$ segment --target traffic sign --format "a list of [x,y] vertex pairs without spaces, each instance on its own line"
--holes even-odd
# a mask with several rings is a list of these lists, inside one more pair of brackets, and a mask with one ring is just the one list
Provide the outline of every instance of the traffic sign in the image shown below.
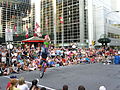
[[13,41],[13,34],[12,29],[10,29],[6,28],[5,31],[5,40],[8,41]]

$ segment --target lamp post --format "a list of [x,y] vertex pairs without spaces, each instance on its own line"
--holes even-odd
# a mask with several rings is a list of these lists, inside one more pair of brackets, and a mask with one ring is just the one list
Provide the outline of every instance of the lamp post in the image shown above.
[[6,13],[4,14],[6,14],[5,18],[6,16],[5,20],[6,18],[6,23],[5,36],[6,48],[7,46],[9,56],[9,60],[8,64],[10,64],[11,61],[10,56],[11,58],[10,53],[10,49],[14,48],[13,47],[12,43],[13,41],[13,31],[9,25],[8,24],[9,21],[8,18],[9,20],[8,15],[9,13],[8,12],[9,8],[7,4],[8,4],[8,0],[6,0]]
[[[107,19],[110,14],[114,13],[118,13],[120,11],[112,11],[105,14],[105,22],[104,26],[105,24],[104,35],[105,45],[106,47],[108,42],[109,44],[109,40],[111,43],[111,41],[108,37],[108,20]],[[107,40],[108,40],[108,41],[107,42]]]
[[107,37],[108,35],[107,26],[108,28],[107,23],[107,19],[108,15],[115,12],[120,12],[118,11],[112,11],[110,12],[109,12],[106,14],[105,15],[104,28],[104,35],[103,33],[104,36],[97,41],[100,43],[102,43],[102,47],[103,45],[105,49],[105,45],[106,47],[108,42],[109,43],[112,41]]
[[107,25],[108,21],[107,23],[108,19],[107,21],[108,15],[110,15],[112,13],[118,12],[117,13],[120,11],[112,11],[105,14],[105,22],[104,27],[105,25],[104,34],[104,38],[107,38],[108,34],[107,29],[108,26]]

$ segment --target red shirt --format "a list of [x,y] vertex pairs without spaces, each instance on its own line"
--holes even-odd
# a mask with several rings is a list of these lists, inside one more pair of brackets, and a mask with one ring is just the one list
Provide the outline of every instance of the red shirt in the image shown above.
[[6,88],[6,90],[10,87],[11,83],[9,82],[8,81]]
[[66,60],[63,58],[62,59],[62,60],[65,64]]

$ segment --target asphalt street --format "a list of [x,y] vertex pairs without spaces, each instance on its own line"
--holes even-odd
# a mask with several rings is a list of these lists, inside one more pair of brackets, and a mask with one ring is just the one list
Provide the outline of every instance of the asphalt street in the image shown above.
[[[106,90],[120,90],[120,65],[112,65],[94,64],[77,64],[79,65],[75,65],[60,67],[48,68],[43,78],[41,80],[39,77],[39,71],[35,70],[37,71],[25,72],[23,72],[19,74],[15,74],[18,78],[20,77],[24,77],[27,82],[30,88],[31,82],[32,80],[38,78],[39,80],[38,86],[39,85],[41,87],[45,86],[49,90],[61,90],[63,85],[65,84],[68,85],[69,89],[70,90],[77,90],[77,87],[80,85],[84,85],[86,89],[87,90],[98,90],[99,87],[103,85],[108,89]],[[6,85],[9,80],[9,76],[0,76],[0,82],[1,90],[5,90]]]

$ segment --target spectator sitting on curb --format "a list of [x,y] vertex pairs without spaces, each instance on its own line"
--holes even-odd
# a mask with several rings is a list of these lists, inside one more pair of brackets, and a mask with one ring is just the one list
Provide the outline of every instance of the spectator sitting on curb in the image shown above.
[[10,85],[11,87],[11,82],[10,81],[12,80],[18,78],[15,76],[10,76],[10,80],[7,84],[6,89],[7,90],[9,90]]
[[3,63],[0,62],[0,76],[4,75],[3,74],[3,67],[2,69]]
[[22,76],[18,81],[17,89],[18,88],[21,90],[29,90],[28,86],[25,82],[24,78]]
[[81,84],[78,88],[78,90],[85,90],[85,87],[82,85]]
[[68,85],[63,85],[63,89],[61,90],[68,90]]
[[39,90],[41,89],[37,86],[38,80],[33,80],[32,83],[32,87],[31,85],[30,90]]
[[18,82],[18,80],[16,79],[12,79],[10,82],[10,87],[6,90],[20,90],[20,89],[16,87]]
[[45,89],[47,88],[43,87],[39,90],[47,90]]

